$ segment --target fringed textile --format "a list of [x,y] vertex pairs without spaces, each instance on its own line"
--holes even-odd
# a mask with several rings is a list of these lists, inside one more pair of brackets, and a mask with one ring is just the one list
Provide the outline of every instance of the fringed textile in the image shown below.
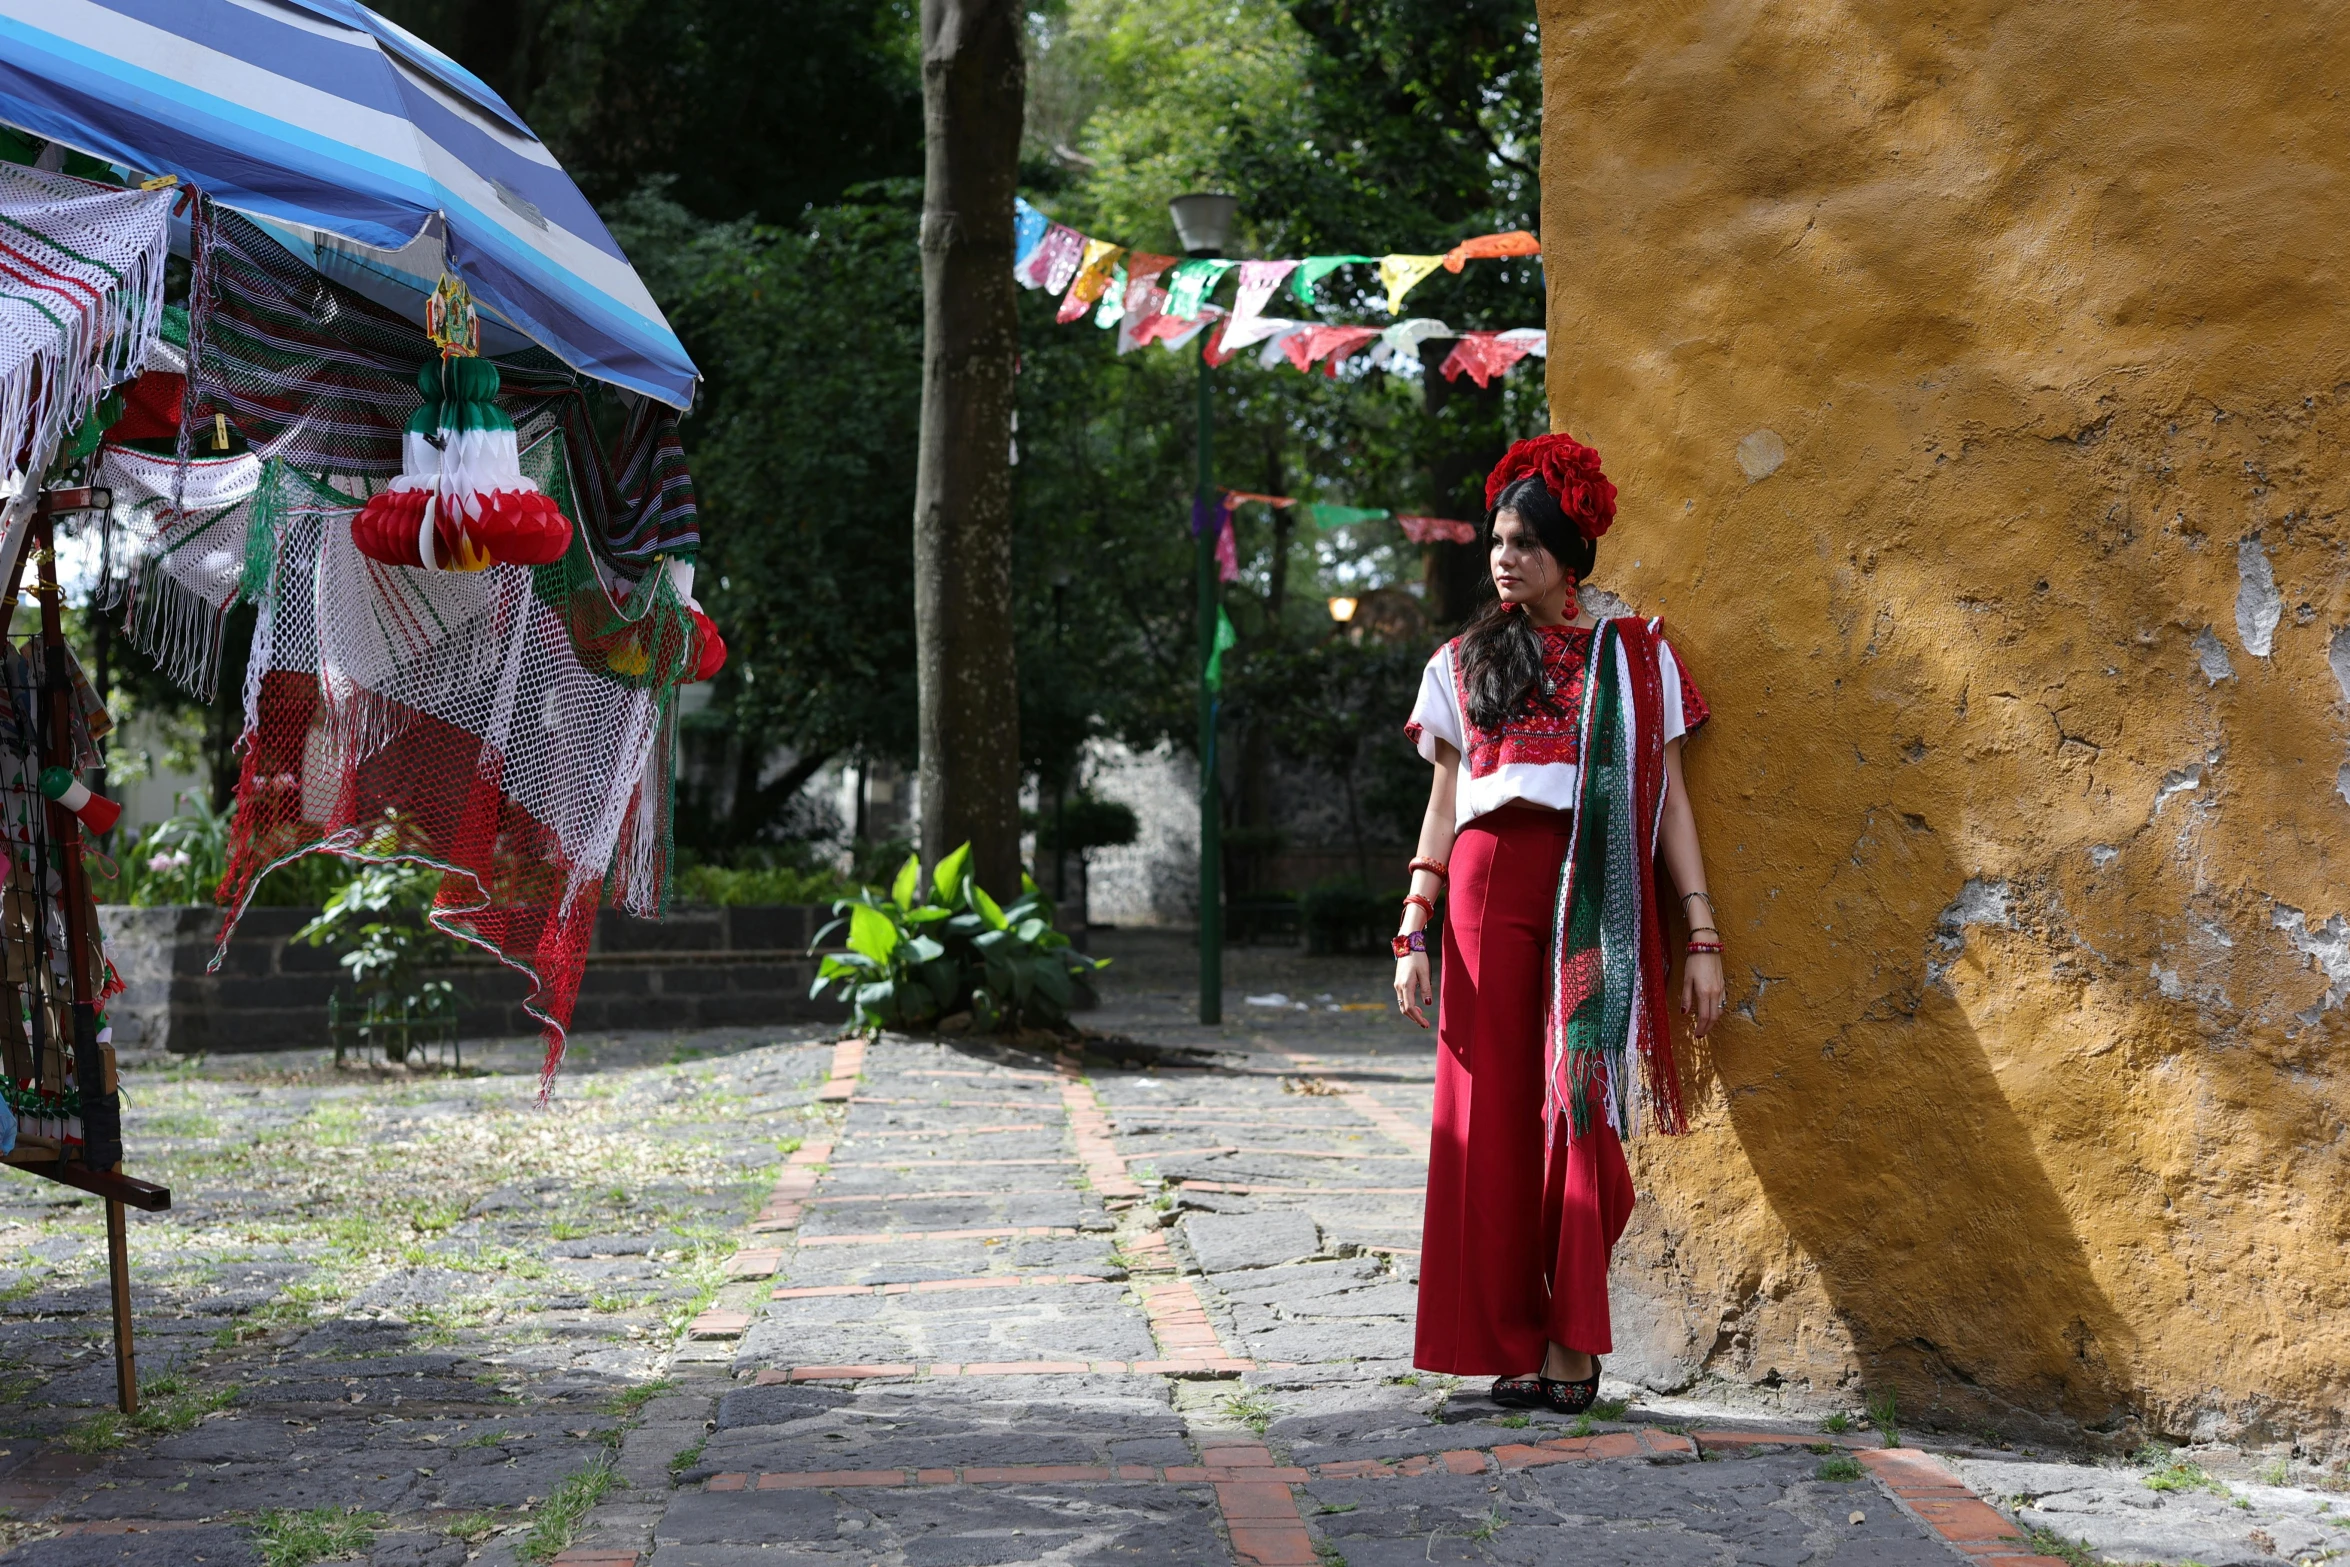
[[1653,873],[1664,794],[1661,634],[1656,622],[1613,616],[1592,636],[1581,709],[1580,798],[1554,904],[1547,1016],[1546,1145],[1564,1121],[1571,1139],[1588,1133],[1593,1088],[1619,1137],[1632,1137],[1644,1117],[1669,1135],[1686,1131],[1686,1112],[1665,1003],[1666,965]]
[[137,373],[163,309],[171,193],[124,190],[19,165],[0,163],[0,478],[16,473],[19,461],[30,465],[24,481],[37,484],[58,443],[84,420],[111,387]]
[[[628,596],[615,602],[579,536],[564,560],[542,567],[496,565],[472,574],[386,566],[360,555],[350,537],[352,502],[318,484],[306,503],[283,507],[275,526],[247,681],[243,768],[222,901],[229,909],[221,951],[263,873],[305,853],[433,865],[444,874],[431,918],[443,932],[481,947],[532,981],[526,1006],[546,1027],[545,1081],[555,1073],[599,906],[606,900],[641,916],[661,911],[670,821],[668,760],[676,686],[696,651],[690,620],[668,571],[648,573]],[[550,435],[523,452],[523,468],[564,508],[572,504],[560,435]]]
[[217,688],[222,631],[228,611],[238,599],[246,570],[255,502],[266,478],[273,490],[287,483],[282,464],[266,464],[250,453],[184,463],[126,448],[108,447],[100,460],[101,481],[113,490],[114,508],[107,521],[106,558],[97,597],[100,609],[121,609],[126,638],[178,684],[209,703]]

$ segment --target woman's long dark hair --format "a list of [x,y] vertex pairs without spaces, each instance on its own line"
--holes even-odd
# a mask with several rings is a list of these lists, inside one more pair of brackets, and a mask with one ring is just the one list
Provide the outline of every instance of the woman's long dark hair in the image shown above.
[[[1540,634],[1526,614],[1491,597],[1470,623],[1461,638],[1460,653],[1467,720],[1476,728],[1491,734],[1522,713],[1534,710],[1561,713],[1555,698],[1543,690],[1543,648]],[[1587,539],[1570,523],[1540,478],[1530,474],[1505,486],[1487,511],[1481,535],[1489,561],[1498,514],[1514,510],[1561,567],[1580,580],[1588,579],[1596,558],[1597,541]],[[1489,566],[1484,580],[1488,594],[1492,589]]]

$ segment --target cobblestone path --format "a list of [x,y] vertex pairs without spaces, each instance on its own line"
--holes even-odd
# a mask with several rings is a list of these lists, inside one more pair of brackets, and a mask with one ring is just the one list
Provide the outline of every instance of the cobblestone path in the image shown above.
[[712,1431],[650,1538],[605,1537],[615,1557],[649,1548],[654,1567],[749,1567],[753,1563],[1396,1563],[1433,1561],[1643,1563],[1950,1563],[1953,1548],[1921,1515],[1939,1508],[1994,1540],[2014,1531],[1920,1455],[1866,1454],[1886,1482],[1821,1476],[1830,1445],[1686,1432],[1613,1404],[1596,1421],[1507,1413],[1453,1380],[1413,1374],[1409,1346],[1431,1067],[1426,1051],[1342,1055],[1275,1044],[1208,1056],[1110,1042],[1050,1056],[968,1044],[889,1040],[843,1046],[835,1067],[838,1127],[801,1145],[734,1268],[747,1278],[698,1321],[684,1359],[727,1375]]
[[[2055,1566],[1960,1476],[2048,1527],[2099,1509],[2132,1517],[2134,1559],[2155,1560],[2175,1500],[2112,1468],[1928,1455],[1671,1402],[1609,1403],[1581,1422],[1498,1410],[1474,1387],[1408,1366],[1431,1056],[1422,1038],[1323,997],[1266,1003],[1219,1030],[1174,1027],[1168,997],[1094,1019],[1161,1039],[843,1042],[784,1032],[581,1042],[550,1109],[537,1108],[527,1049],[490,1054],[487,1076],[371,1077],[284,1055],[130,1071],[129,1138],[139,1170],[175,1186],[173,1212],[133,1219],[144,1415],[114,1417],[97,1209],[75,1193],[11,1174],[0,1189],[0,1567],[281,1566],[338,1558],[391,1567],[1109,1564],[1524,1562]],[[2230,1524],[2196,1491],[2199,1561],[2232,1526],[2264,1561],[2331,1527],[2323,1504],[2263,1491]]]

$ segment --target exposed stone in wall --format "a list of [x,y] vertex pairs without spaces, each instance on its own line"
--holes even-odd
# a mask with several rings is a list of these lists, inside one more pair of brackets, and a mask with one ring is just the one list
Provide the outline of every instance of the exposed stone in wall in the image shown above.
[[2350,45],[2331,11],[1761,2],[1545,4],[1545,247],[1553,418],[1599,448],[1623,495],[1598,575],[1673,630],[1717,713],[1689,754],[1732,971],[1731,1014],[1700,1064],[1705,1110],[1696,1134],[1634,1147],[1642,1204],[1620,1258],[1621,1365],[1661,1388],[1706,1379],[1789,1399],[1893,1386],[1911,1415],[2019,1435],[2172,1433],[2348,1445],[2350,1154],[2343,1044],[2350,977],[2350,561],[2350,314],[2342,258],[2350,221]]

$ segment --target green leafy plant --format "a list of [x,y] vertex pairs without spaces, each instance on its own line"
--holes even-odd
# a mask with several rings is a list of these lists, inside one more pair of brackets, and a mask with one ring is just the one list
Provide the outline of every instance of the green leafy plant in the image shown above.
[[887,890],[869,887],[834,906],[842,917],[824,935],[846,926],[846,952],[825,954],[812,993],[849,999],[863,1028],[918,1027],[967,1010],[975,1028],[987,1032],[1063,1022],[1102,963],[1077,952],[1052,925],[1052,904],[1025,874],[1021,898],[1002,908],[968,872],[968,843],[939,860],[924,891],[919,856],[910,854]]
[[1848,1454],[1838,1454],[1823,1459],[1816,1467],[1815,1473],[1818,1478],[1824,1481],[1847,1483],[1858,1481],[1865,1477],[1865,1469],[1858,1459]]
[[800,868],[787,865],[730,867],[704,864],[687,869],[677,880],[681,903],[723,906],[780,905],[833,902],[851,891],[851,884],[837,872],[828,868]]
[[428,866],[398,863],[366,865],[328,899],[321,913],[295,934],[313,947],[331,943],[343,949],[338,963],[347,971],[361,1014],[355,1030],[364,1042],[381,1046],[392,1062],[406,1059],[413,1025],[453,1017],[462,999],[450,981],[425,978],[424,968],[456,957],[460,945],[434,928],[427,917],[440,883],[440,872]]
[[1820,1429],[1824,1432],[1832,1434],[1843,1434],[1851,1431],[1854,1427],[1854,1421],[1847,1412],[1839,1410],[1831,1413],[1820,1421]]
[[213,811],[204,792],[190,789],[177,795],[175,814],[151,826],[133,845],[127,857],[129,903],[149,907],[211,902],[226,869],[231,811]]

